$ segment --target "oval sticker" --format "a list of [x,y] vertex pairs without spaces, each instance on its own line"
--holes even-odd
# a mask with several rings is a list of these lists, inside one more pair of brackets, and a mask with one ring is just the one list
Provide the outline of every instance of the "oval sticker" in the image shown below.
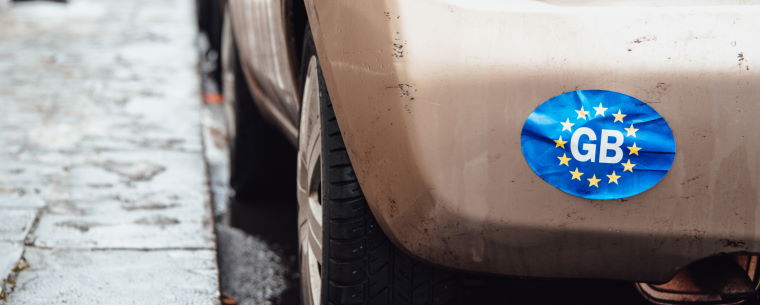
[[529,115],[522,129],[521,138],[522,152],[528,164],[537,175],[550,184],[567,193],[589,199],[617,199],[636,195],[652,187],[662,179],[671,167],[675,156],[676,148],[672,131],[664,119],[655,110],[636,98],[617,92],[601,90],[579,90],[558,95],[541,104]]

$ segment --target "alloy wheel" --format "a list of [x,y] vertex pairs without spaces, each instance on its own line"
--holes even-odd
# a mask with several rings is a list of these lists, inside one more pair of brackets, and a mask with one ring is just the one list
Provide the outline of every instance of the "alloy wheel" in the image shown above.
[[321,126],[319,104],[320,106],[317,60],[313,55],[309,60],[304,85],[299,137],[297,185],[299,210],[298,214],[301,276],[302,296],[305,304],[321,304],[322,262],[322,231],[321,172]]

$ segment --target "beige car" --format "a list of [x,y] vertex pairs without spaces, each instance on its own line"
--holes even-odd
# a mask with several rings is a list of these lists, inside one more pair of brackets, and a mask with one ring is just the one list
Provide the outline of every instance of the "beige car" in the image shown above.
[[[304,304],[451,304],[458,300],[460,271],[529,277],[610,279],[630,281],[650,301],[663,304],[684,303],[730,304],[756,299],[758,284],[756,253],[760,253],[760,70],[760,0],[305,0],[227,0],[222,51],[224,93],[234,142],[232,186],[238,194],[267,191],[271,174],[296,162],[272,150],[280,140],[297,147],[297,182],[301,273]],[[556,126],[559,140],[530,130]],[[562,98],[574,99],[580,108],[566,115]],[[669,158],[660,168],[646,163],[662,156]],[[667,123],[651,128],[646,114]],[[555,152],[559,161],[545,161],[541,155]],[[658,179],[642,178],[648,171]]]

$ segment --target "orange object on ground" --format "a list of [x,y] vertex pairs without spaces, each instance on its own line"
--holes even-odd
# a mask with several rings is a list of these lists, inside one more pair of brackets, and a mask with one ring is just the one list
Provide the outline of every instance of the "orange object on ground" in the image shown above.
[[223,102],[223,98],[222,94],[216,93],[207,93],[203,94],[203,99],[204,103],[209,104],[222,104]]

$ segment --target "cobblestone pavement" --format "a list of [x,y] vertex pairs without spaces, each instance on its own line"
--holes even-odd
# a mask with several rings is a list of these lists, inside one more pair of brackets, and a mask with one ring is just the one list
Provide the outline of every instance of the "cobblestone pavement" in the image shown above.
[[15,304],[218,304],[218,277],[213,226],[201,141],[199,86],[194,38],[196,33],[192,0],[72,0],[68,4],[44,2],[22,2],[0,12],[0,274],[2,291],[0,303]]

